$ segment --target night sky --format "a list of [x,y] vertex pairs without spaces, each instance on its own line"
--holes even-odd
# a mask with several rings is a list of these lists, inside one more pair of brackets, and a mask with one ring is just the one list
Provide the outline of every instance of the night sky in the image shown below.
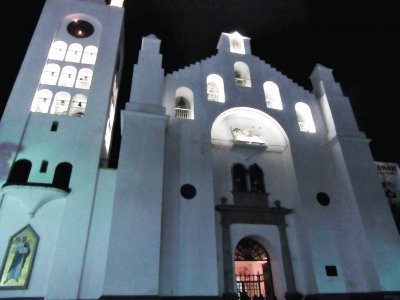
[[[375,1],[371,3],[366,1],[296,0],[125,0],[126,16],[125,36],[126,46],[124,76],[119,97],[120,109],[128,99],[133,66],[137,61],[137,57],[143,35],[155,34],[161,41],[161,49],[164,71],[168,73],[216,54],[216,47],[221,33],[237,31],[251,39],[253,55],[257,56],[306,89],[311,90],[309,76],[317,62],[333,70],[334,77],[341,85],[345,95],[350,99],[359,127],[371,141],[370,145],[375,161],[396,162],[400,164],[400,147],[398,143],[397,103],[400,99],[396,89],[400,85],[399,66],[400,46],[396,45],[399,39],[400,19],[392,1],[389,6],[388,1]],[[18,1],[14,0],[2,3],[2,15],[15,20],[1,20],[3,38],[2,49],[4,59],[2,68],[3,78],[0,90],[1,114],[10,93],[45,1],[41,0]],[[116,131],[115,145],[112,151],[112,156],[117,157],[119,131]]]

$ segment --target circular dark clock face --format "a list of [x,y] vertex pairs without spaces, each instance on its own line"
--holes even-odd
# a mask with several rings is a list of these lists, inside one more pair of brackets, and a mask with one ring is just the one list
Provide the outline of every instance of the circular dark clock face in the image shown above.
[[92,24],[86,21],[82,20],[74,20],[67,25],[67,29],[68,33],[75,37],[80,38],[84,38],[88,37],[93,34],[94,30],[94,28]]

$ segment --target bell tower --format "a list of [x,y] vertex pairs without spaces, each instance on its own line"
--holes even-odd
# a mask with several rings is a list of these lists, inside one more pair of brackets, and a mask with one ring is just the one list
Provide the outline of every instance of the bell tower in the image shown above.
[[[29,292],[22,295],[43,295],[50,299],[76,299],[82,275],[87,242],[90,230],[91,215],[94,205],[100,167],[107,166],[120,78],[122,73],[124,8],[121,1],[108,1],[48,0],[45,4],[5,109],[0,125],[0,145],[1,149],[0,172],[1,195],[0,206],[0,249],[6,249],[9,237],[28,224],[33,228],[40,238],[34,271],[41,275],[31,278]],[[12,297],[18,296],[18,292],[13,292]]]

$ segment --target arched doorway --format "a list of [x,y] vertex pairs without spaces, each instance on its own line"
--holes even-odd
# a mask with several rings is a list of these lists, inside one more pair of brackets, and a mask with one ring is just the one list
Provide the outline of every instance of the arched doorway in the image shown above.
[[[276,299],[274,292],[270,259],[266,250],[255,240],[249,238],[245,238],[240,240],[235,249],[235,273],[237,289],[240,300],[257,299],[272,300]],[[245,297],[247,293],[248,298]]]

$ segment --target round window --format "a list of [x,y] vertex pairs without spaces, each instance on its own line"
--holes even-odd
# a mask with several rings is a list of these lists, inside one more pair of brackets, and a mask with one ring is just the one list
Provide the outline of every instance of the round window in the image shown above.
[[180,192],[183,197],[187,199],[191,199],[195,197],[196,195],[196,189],[193,185],[189,184],[185,184],[183,185],[182,186]]
[[316,197],[318,202],[319,202],[320,205],[324,206],[328,206],[330,202],[330,198],[329,197],[326,193],[322,192],[318,192]]
[[67,25],[67,29],[68,33],[75,37],[80,38],[84,38],[88,37],[93,34],[94,30],[94,28],[92,24],[86,21],[82,20],[74,20]]

